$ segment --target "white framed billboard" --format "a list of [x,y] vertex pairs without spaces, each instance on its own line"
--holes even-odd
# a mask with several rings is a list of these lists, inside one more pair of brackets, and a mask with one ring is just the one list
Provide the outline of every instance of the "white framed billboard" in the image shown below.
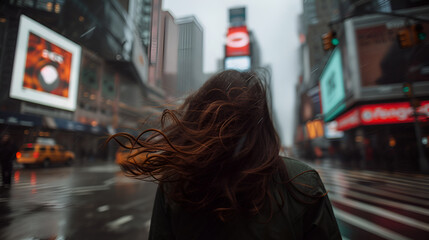
[[81,54],[81,47],[68,39],[35,21],[21,14],[17,40],[10,93],[10,97],[17,99],[71,111],[76,110],[76,104],[77,92]]

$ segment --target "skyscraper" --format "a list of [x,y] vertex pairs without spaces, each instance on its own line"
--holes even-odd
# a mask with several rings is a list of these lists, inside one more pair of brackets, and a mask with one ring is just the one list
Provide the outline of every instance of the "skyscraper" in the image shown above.
[[178,97],[186,95],[200,87],[203,82],[203,28],[194,16],[190,16],[176,20],[176,23],[179,27],[179,36],[178,59],[178,68],[177,89],[176,96]]

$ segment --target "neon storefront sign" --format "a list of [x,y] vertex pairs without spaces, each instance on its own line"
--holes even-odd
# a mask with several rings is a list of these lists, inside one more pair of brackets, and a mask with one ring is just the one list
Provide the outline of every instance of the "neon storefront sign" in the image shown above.
[[[392,124],[414,122],[413,110],[409,102],[399,102],[397,103],[391,103],[375,104],[363,105],[352,109],[337,118],[338,126],[338,130],[342,131],[346,130],[362,125]],[[426,121],[429,116],[429,101],[422,101],[420,107],[416,110],[420,114],[419,119],[421,121]]]

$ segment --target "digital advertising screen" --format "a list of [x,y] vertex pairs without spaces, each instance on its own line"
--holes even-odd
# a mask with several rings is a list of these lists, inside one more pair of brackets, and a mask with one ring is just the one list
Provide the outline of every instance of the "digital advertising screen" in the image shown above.
[[320,81],[320,86],[322,105],[322,109],[325,121],[329,121],[336,117],[340,113],[344,110],[345,106],[344,99],[345,101],[345,96],[343,76],[341,57],[341,53],[338,47],[332,53],[321,76]]
[[79,71],[81,56],[81,47],[57,33],[29,18],[23,15],[21,15],[14,61],[10,97],[22,100],[71,111],[76,110],[76,103]]
[[251,60],[250,56],[239,56],[235,57],[229,57],[225,58],[225,70],[230,70],[245,71],[249,71],[251,68]]
[[[411,26],[398,26],[388,23],[380,25],[360,28],[356,30],[356,37],[359,59],[358,58],[361,78],[361,86],[366,87],[402,83],[406,79],[413,82],[429,81],[429,39],[427,38],[414,46],[406,48],[401,48],[398,41],[398,31],[406,29],[410,30]],[[429,23],[422,23],[423,30],[426,35],[429,35]]]
[[248,31],[246,26],[241,26],[239,27],[233,27],[229,28],[226,41],[226,57],[235,56],[251,55],[250,54],[250,39]]

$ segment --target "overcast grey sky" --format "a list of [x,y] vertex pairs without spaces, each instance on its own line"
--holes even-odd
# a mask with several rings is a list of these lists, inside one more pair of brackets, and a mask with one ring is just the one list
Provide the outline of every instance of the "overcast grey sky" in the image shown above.
[[274,109],[280,126],[279,133],[284,145],[288,146],[292,146],[293,124],[293,117],[295,94],[295,87],[298,76],[298,48],[299,44],[297,31],[298,23],[298,16],[302,11],[302,0],[214,0],[163,0],[163,9],[169,11],[176,19],[194,14],[204,29],[204,73],[211,73],[217,71],[217,62],[224,57],[224,47],[228,25],[228,8],[246,6],[246,17],[247,27],[254,32],[261,49],[262,61],[262,65],[271,65],[272,71]]

